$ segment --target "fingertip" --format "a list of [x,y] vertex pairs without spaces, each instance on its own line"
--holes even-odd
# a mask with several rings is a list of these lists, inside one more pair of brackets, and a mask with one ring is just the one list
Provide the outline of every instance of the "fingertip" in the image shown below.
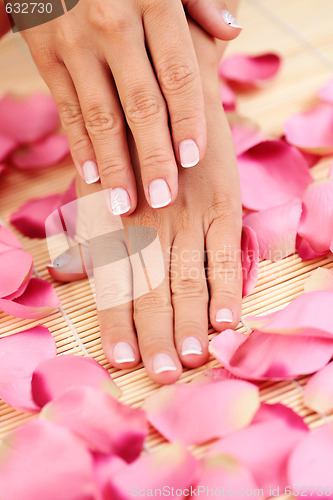
[[179,360],[174,358],[171,354],[164,352],[160,352],[156,354],[149,360],[145,364],[148,374],[153,381],[159,384],[164,385],[172,384],[178,380],[182,372],[182,368]]
[[211,324],[215,330],[219,332],[223,331],[227,329],[235,329],[240,322],[241,314],[241,308],[235,305],[229,306],[228,307],[223,305],[219,307],[213,306],[210,311],[210,316]]

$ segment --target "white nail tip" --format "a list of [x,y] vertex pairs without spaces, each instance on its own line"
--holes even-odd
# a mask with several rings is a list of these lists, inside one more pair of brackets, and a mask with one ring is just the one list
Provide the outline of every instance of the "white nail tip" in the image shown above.
[[131,208],[129,195],[128,194],[126,190],[122,188],[115,188],[111,190],[110,195],[112,213],[115,215],[122,215],[128,212]]
[[194,337],[189,337],[185,338],[182,344],[182,348],[181,352],[182,356],[191,355],[201,355],[202,353],[202,347],[198,339]]
[[158,374],[166,372],[176,371],[178,369],[177,368],[172,358],[168,354],[160,353],[155,356],[153,360],[153,369],[155,374]]
[[124,363],[134,362],[135,358],[134,351],[131,345],[125,342],[118,342],[114,347],[113,353],[114,359],[115,362],[119,364]]
[[218,310],[216,316],[216,322],[232,323],[233,321],[233,314],[231,310],[226,308],[221,308],[223,309]]
[[221,14],[223,19],[227,25],[231,27],[236,28],[242,29],[244,27],[238,23],[238,22],[230,12],[226,10],[222,10]]
[[99,178],[99,174],[97,164],[93,161],[87,161],[83,164],[83,168],[82,166],[84,176],[86,183],[90,185],[98,181],[100,177]]

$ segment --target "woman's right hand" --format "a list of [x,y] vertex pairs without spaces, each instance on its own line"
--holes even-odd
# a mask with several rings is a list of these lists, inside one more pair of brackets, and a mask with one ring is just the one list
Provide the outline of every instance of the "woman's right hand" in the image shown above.
[[[146,199],[152,208],[163,208],[176,200],[178,185],[178,163],[185,167],[192,167],[204,158],[206,146],[206,123],[202,87],[197,60],[181,0],[92,0],[80,0],[77,6],[66,14],[46,24],[22,32],[38,68],[49,87],[59,109],[63,125],[68,137],[73,158],[80,174],[89,184],[101,179],[102,187],[109,190],[112,212],[117,215],[129,215],[135,210],[137,203],[136,183],[141,177]],[[184,0],[187,9],[216,35],[228,39],[236,37],[240,30],[222,18],[223,5],[214,8],[220,17],[208,18],[214,3]],[[140,170],[136,178],[133,171],[126,133],[126,122],[133,134],[139,156]]]

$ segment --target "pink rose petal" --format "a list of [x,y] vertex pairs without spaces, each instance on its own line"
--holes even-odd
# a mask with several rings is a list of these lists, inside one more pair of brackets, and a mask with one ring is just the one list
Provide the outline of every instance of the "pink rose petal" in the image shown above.
[[314,372],[326,365],[333,354],[333,340],[312,336],[269,334],[254,330],[249,336],[232,330],[226,330],[213,339],[210,344],[210,351],[230,373],[238,377],[251,380],[283,380]]
[[7,167],[4,163],[0,163],[0,175],[6,172],[7,171]]
[[220,88],[221,98],[224,110],[227,111],[234,111],[236,108],[236,97],[234,92],[227,82],[221,80],[220,84]]
[[[46,234],[45,224],[47,220],[48,228],[48,236],[55,234],[59,231],[59,226],[57,222],[59,219],[58,209],[64,205],[76,199],[75,185],[72,182],[71,184],[64,194],[53,194],[40,198],[31,199],[23,204],[16,212],[11,215],[10,220],[11,224],[25,236],[32,238],[45,238]],[[76,220],[76,211],[72,208],[72,218]],[[74,220],[71,223],[75,226]],[[53,218],[56,217],[57,221]]]
[[92,451],[97,451],[102,453],[118,455],[127,462],[131,462],[137,458],[142,450],[143,443],[148,433],[147,421],[144,412],[121,403],[104,390],[86,386],[76,386],[68,389],[62,394],[44,406],[41,416],[67,428],[84,440]]
[[328,269],[319,267],[313,271],[309,277],[305,280],[304,287],[304,292],[310,292],[318,290],[327,290],[333,292],[333,269]]
[[304,404],[316,412],[321,413],[329,413],[333,408],[333,386],[332,382],[333,376],[333,361],[312,376],[307,382],[304,393]]
[[54,340],[51,334],[47,328],[38,326],[31,329],[15,334],[6,337],[0,338],[0,397],[13,407],[20,410],[30,412],[39,411],[39,407],[35,403],[32,398],[31,389],[31,381],[33,373],[38,364],[42,361],[56,356],[56,348]]
[[289,408],[280,404],[269,405],[264,403],[258,411],[249,427],[236,432],[216,442],[209,451],[209,455],[213,457],[222,454],[232,456],[250,471],[259,488],[263,489],[265,498],[272,496],[272,489],[283,491],[288,484],[288,479],[286,475],[286,466],[289,457],[294,448],[309,431],[302,418]]
[[333,454],[333,423],[331,422],[323,426],[306,435],[295,448],[291,455],[288,466],[289,485],[294,488],[297,493],[296,487],[298,487],[303,496],[314,498],[333,498],[333,476],[332,472]]
[[15,248],[22,249],[22,247],[19,241],[13,232],[8,228],[4,226],[0,225],[0,254],[4,251],[11,250],[9,249]]
[[272,333],[280,333],[288,335],[316,336],[333,340],[333,293],[329,291],[313,291],[302,295],[291,301],[285,308],[269,314],[261,316],[252,316],[246,318],[247,323],[251,328],[260,330],[261,332]]
[[313,180],[305,160],[301,153],[296,149],[282,141],[266,141],[255,146],[238,157],[238,165],[240,177],[242,194],[242,202],[245,207],[252,210],[261,210],[275,206],[284,204],[296,198],[301,198],[303,193],[306,188]]
[[326,103],[320,103],[307,111],[293,116],[287,120],[284,126],[285,135],[288,142],[306,151],[321,155],[328,154],[333,152],[333,105]]
[[262,134],[258,125],[249,119],[235,113],[228,113],[228,121],[231,129],[236,155],[238,156],[260,143],[267,141],[267,137]]
[[65,428],[53,424],[44,420],[35,420],[16,429],[5,436],[0,444],[0,499],[5,500],[96,500],[98,499],[94,478],[92,459],[82,442]]
[[8,95],[4,96],[0,101],[0,134],[4,135],[12,139],[17,143],[22,144],[27,144],[35,142],[52,133],[57,129],[60,124],[59,114],[56,106],[53,100],[50,96],[42,94],[34,94],[24,100],[16,99]]
[[250,56],[241,54],[237,54],[224,58],[219,65],[219,76],[227,80],[230,80],[246,86],[258,86],[264,81],[270,79],[275,76],[279,69],[281,64],[281,60],[279,56],[273,53],[267,53],[254,56]]
[[27,283],[31,275],[33,263],[32,256],[21,249],[14,248],[0,254],[0,298],[5,298],[16,292],[24,283]]
[[179,443],[165,444],[160,450],[142,456],[130,465],[126,465],[121,469],[117,464],[117,472],[109,476],[109,486],[104,495],[104,500],[130,500],[135,497],[142,498],[157,498],[154,490],[169,491],[169,495],[163,495],[172,497],[172,487],[174,492],[179,491],[177,498],[182,499],[186,498],[181,493],[197,481],[199,476],[199,462]]
[[332,78],[322,87],[319,89],[318,94],[321,99],[325,101],[333,104],[333,78]]
[[16,146],[16,142],[10,138],[1,134],[0,135],[0,163],[6,159],[9,155],[15,148]]
[[59,307],[60,303],[56,293],[50,282],[37,278],[31,278],[23,294],[14,300],[0,299],[0,309],[9,314],[16,317],[26,319],[36,319],[44,317],[51,313],[55,309]]
[[32,392],[35,402],[41,407],[62,394],[66,390],[75,386],[88,386],[106,390],[116,397],[121,392],[112,380],[108,371],[101,366],[98,362],[91,358],[71,355],[61,355],[53,359],[47,360],[39,365],[34,372],[32,379]]
[[297,234],[296,243],[296,247],[298,255],[300,256],[303,261],[314,259],[318,258],[326,254],[328,252],[315,252],[311,247],[305,238],[303,238],[298,235]]
[[252,228],[256,234],[259,246],[259,254],[261,258],[273,261],[277,261],[295,253],[296,247],[296,239],[297,231],[302,211],[302,202],[298,199],[294,199],[288,203],[257,212],[245,215],[243,220],[244,224]]
[[226,454],[217,454],[203,460],[203,472],[197,488],[193,488],[196,497],[202,499],[206,499],[211,496],[216,497],[227,497],[227,496],[239,498],[246,495],[246,498],[260,498],[258,487],[250,471],[242,464],[233,457]]
[[258,279],[259,267],[259,247],[256,235],[254,231],[251,228],[244,225],[242,231],[241,251],[242,257],[243,288],[243,297],[249,294],[254,288],[256,284]]
[[25,148],[16,150],[11,157],[11,161],[15,167],[22,169],[42,168],[55,165],[64,159],[70,153],[67,137],[61,133],[57,135],[51,135]]
[[[249,424],[258,406],[258,389],[255,385],[239,380],[223,380],[196,384],[179,384],[163,387],[147,398],[144,403],[143,408],[146,412],[148,420],[168,441],[179,441],[187,445],[204,443],[214,438],[224,436]],[[189,421],[189,415],[195,415],[195,417]]]
[[298,232],[301,237],[305,238],[313,250],[318,253],[329,252],[330,247],[333,235],[333,178],[328,178],[323,180],[312,183],[305,191],[303,197],[304,210],[300,222]]

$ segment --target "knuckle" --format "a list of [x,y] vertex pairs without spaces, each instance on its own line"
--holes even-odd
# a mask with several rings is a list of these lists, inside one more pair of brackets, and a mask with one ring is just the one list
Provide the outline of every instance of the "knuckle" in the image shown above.
[[165,171],[170,169],[170,165],[172,165],[172,158],[170,158],[170,153],[165,151],[160,150],[156,150],[147,153],[144,155],[141,161],[142,168],[146,170],[156,171],[157,169],[161,172]]
[[70,141],[71,143],[71,150],[74,155],[75,156],[81,153],[82,155],[86,151],[90,150],[92,146],[89,137],[85,134],[81,135],[83,136],[77,137],[76,137]]
[[126,15],[126,13],[116,9],[112,10],[105,7],[105,2],[97,2],[93,2],[94,6],[90,12],[90,19],[91,23],[99,33],[115,36],[127,33],[131,25],[130,16]]
[[193,67],[187,62],[181,61],[174,61],[174,57],[169,57],[167,61],[161,63],[158,69],[158,78],[162,86],[166,91],[176,93],[185,91],[193,88],[196,82],[197,78],[197,74]]
[[183,296],[189,297],[200,298],[205,297],[207,293],[207,289],[202,280],[196,277],[186,276],[188,277],[183,277],[175,279],[171,282],[171,290],[173,295],[177,297],[185,297]]
[[92,106],[85,112],[85,125],[88,132],[91,136],[95,137],[101,134],[110,133],[115,133],[120,132],[120,121],[115,114],[104,109],[100,106]]
[[63,127],[66,129],[76,124],[81,123],[83,124],[83,118],[81,108],[79,103],[73,103],[65,102],[59,104],[58,107]]
[[144,90],[136,90],[131,92],[127,98],[127,102],[125,105],[125,113],[128,121],[133,124],[142,123],[146,122],[148,120],[155,119],[162,114],[163,107],[158,97]]
[[49,44],[41,42],[37,44],[31,45],[29,46],[31,54],[36,64],[41,70],[46,71],[54,68],[59,62],[55,52]]
[[149,314],[153,311],[161,311],[168,312],[172,313],[172,307],[169,298],[164,294],[157,291],[153,291],[148,294],[143,295],[139,297],[135,300],[134,308],[135,314],[145,313]]
[[103,181],[107,183],[113,178],[118,177],[123,175],[126,170],[124,165],[120,160],[118,161],[114,158],[110,159],[104,158],[103,160],[99,162],[99,170]]
[[240,263],[240,249],[238,250],[231,246],[225,246],[214,252],[211,257],[208,256],[209,260],[209,264],[208,273],[210,279],[217,279],[222,280],[225,284],[230,283],[241,278],[242,274],[242,271]]
[[224,225],[234,226],[236,229],[238,225],[241,226],[242,210],[240,200],[230,192],[226,192],[219,195],[219,200],[211,203],[206,210],[205,215],[208,226],[210,226],[216,221],[222,221]]

